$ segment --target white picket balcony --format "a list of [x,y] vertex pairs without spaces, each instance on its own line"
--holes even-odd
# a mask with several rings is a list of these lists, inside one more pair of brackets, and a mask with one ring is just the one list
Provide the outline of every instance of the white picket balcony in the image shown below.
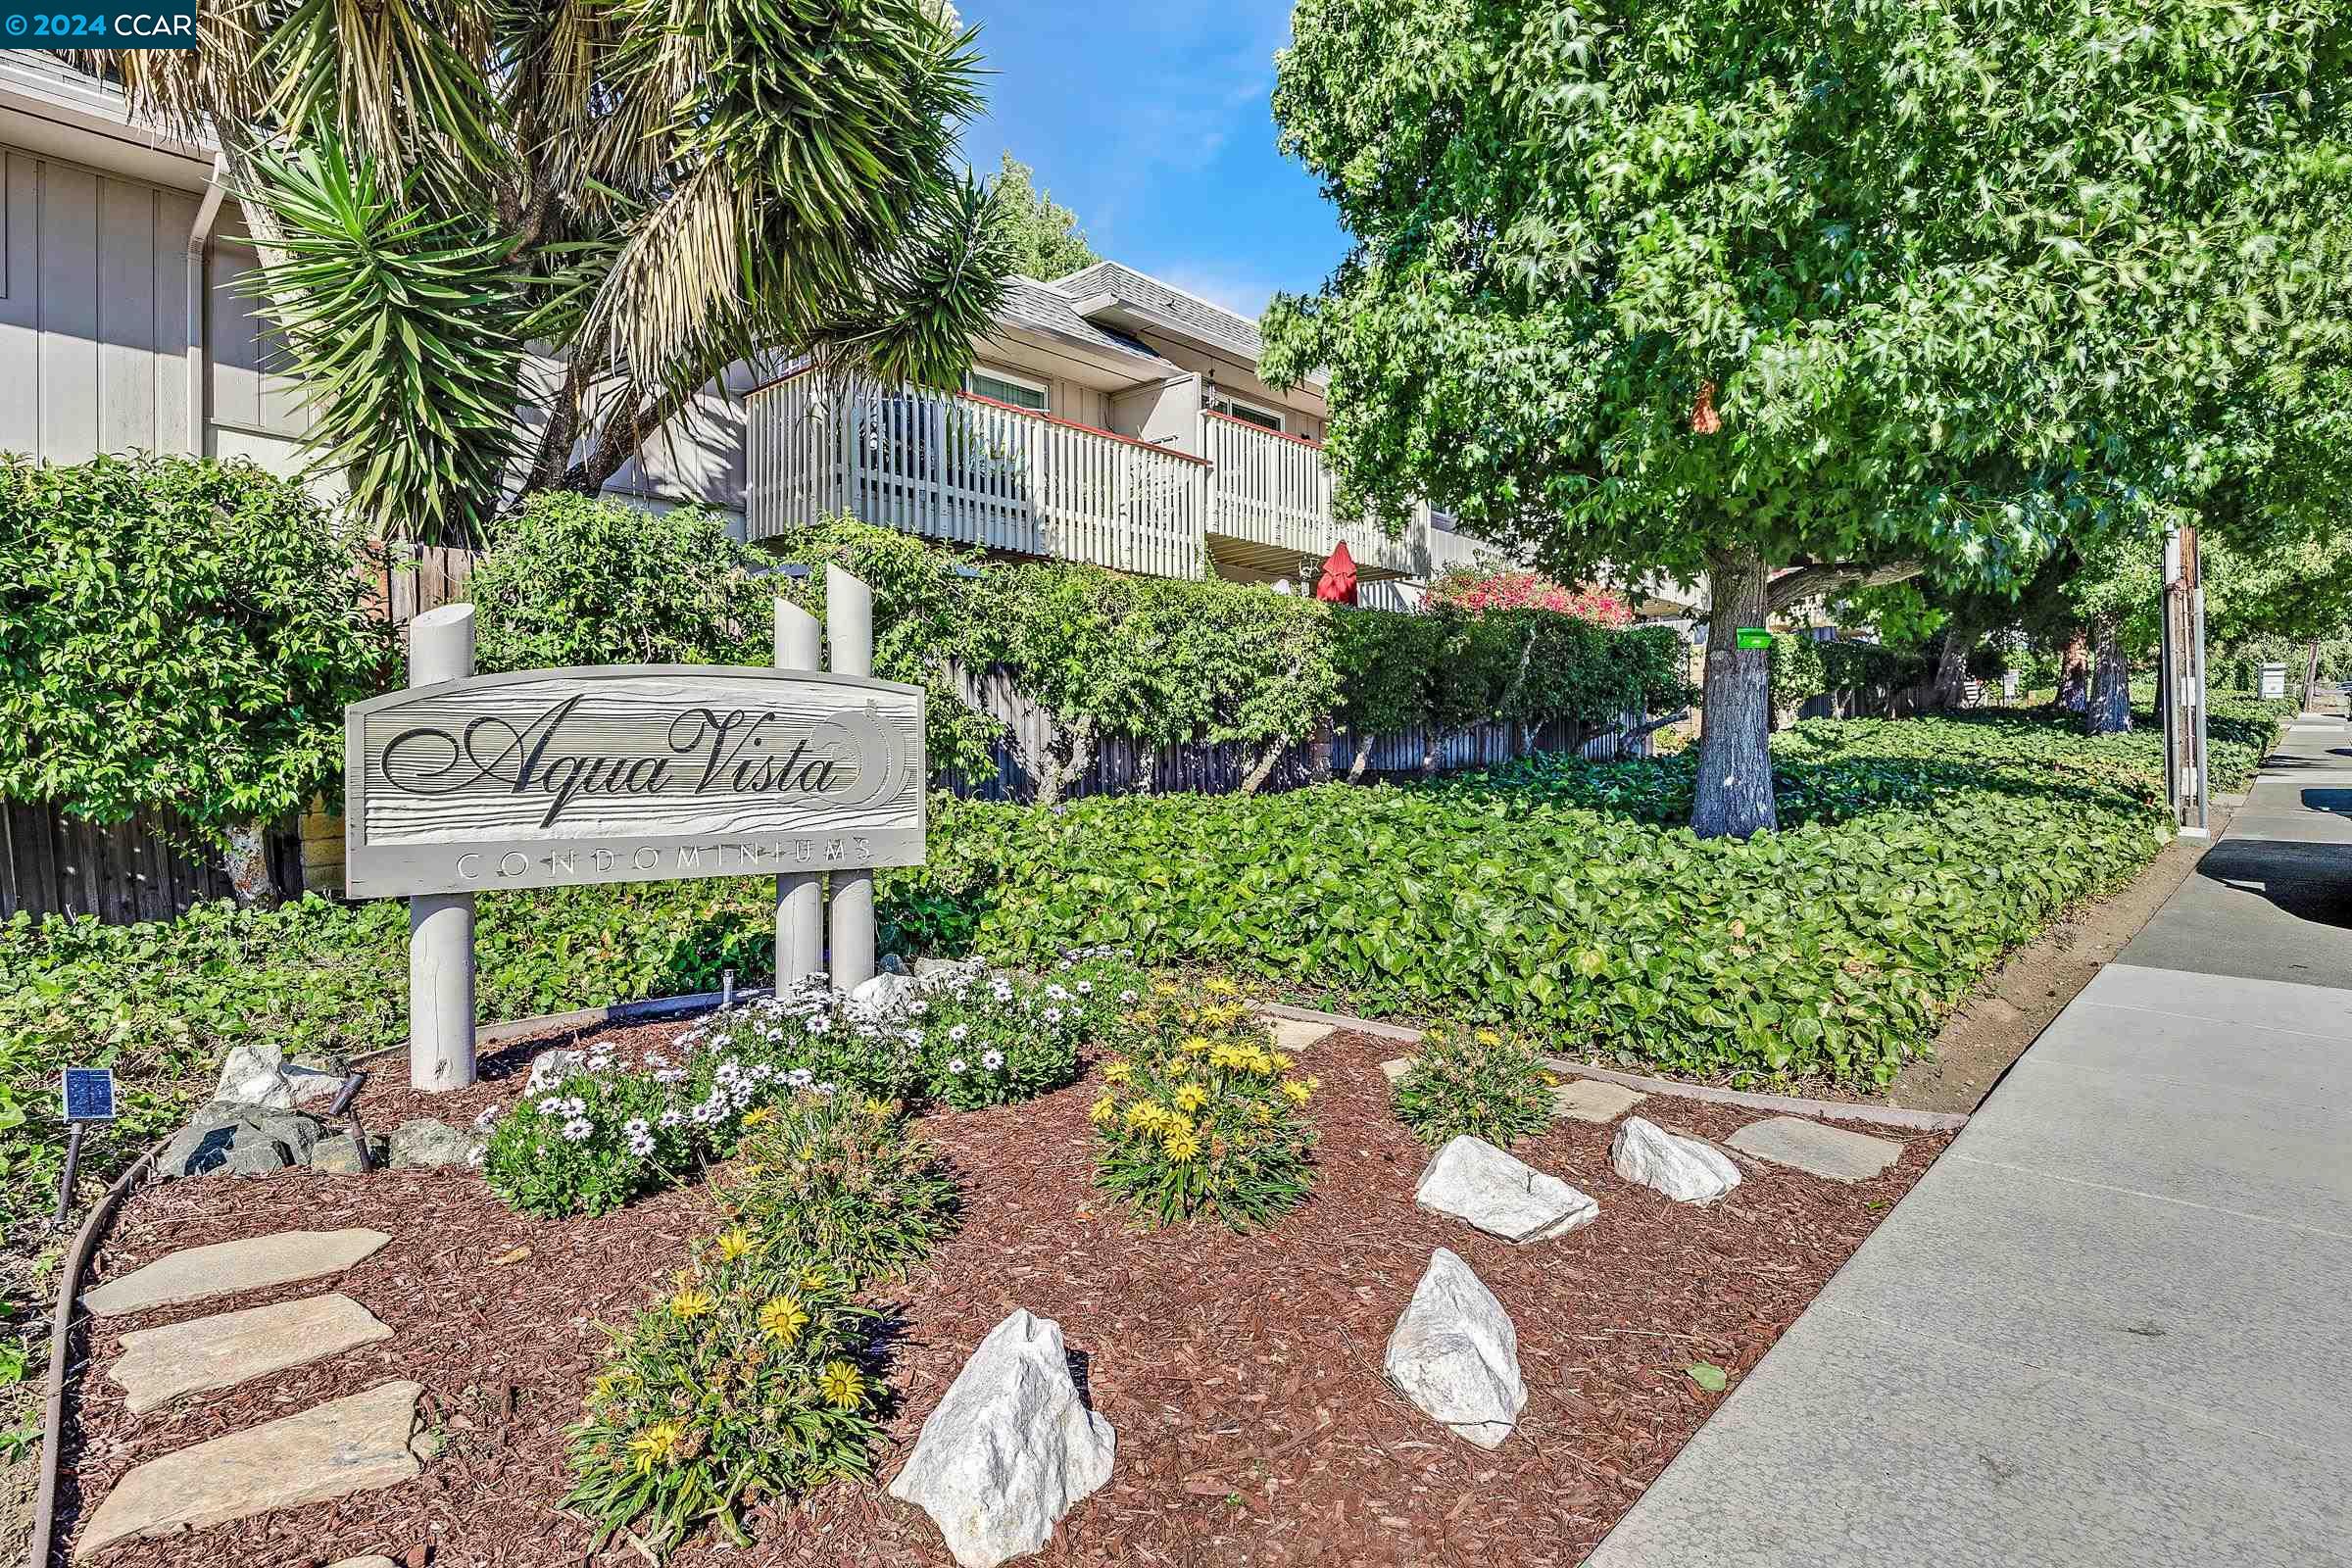
[[747,522],[754,540],[837,513],[943,541],[1162,576],[1202,577],[1210,561],[1288,577],[1301,560],[1320,561],[1344,538],[1366,579],[1427,580],[1446,565],[1472,558],[1471,542],[1431,529],[1423,508],[1400,539],[1333,517],[1331,478],[1318,446],[1211,413],[1202,415],[1202,457],[979,398],[858,382],[831,388],[814,373],[802,373],[760,388],[749,399]]

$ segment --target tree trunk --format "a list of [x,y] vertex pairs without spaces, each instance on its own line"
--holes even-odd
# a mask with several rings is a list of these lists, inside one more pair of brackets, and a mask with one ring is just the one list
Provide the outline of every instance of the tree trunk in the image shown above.
[[2083,711],[2087,702],[2088,680],[2088,645],[2084,629],[2077,627],[2072,630],[2062,653],[2060,674],[2056,700],[2059,707],[2074,711]]
[[1957,616],[1948,623],[1934,677],[1933,706],[1941,709],[1958,709],[1964,704],[1968,659],[1981,635],[1974,624]]
[[1700,837],[1745,837],[1778,828],[1767,739],[1771,709],[1769,649],[1738,649],[1739,629],[1766,625],[1769,569],[1761,555],[1751,550],[1712,553],[1708,561],[1711,595],[1702,698],[1704,719],[1700,741],[1691,826]]
[[1243,780],[1241,791],[1245,796],[1252,796],[1260,791],[1289,748],[1284,740],[1278,737],[1265,743]]
[[1353,757],[1346,779],[1351,784],[1360,783],[1368,767],[1369,759],[1374,749],[1376,738],[1369,731],[1353,737]]
[[2122,652],[2120,619],[2103,619],[2093,624],[2093,636],[2095,662],[2092,687],[2087,708],[2087,729],[2091,735],[2127,733],[2132,727],[2128,664]]
[[267,825],[256,820],[231,825],[226,832],[227,843],[221,858],[239,906],[273,908],[281,903],[281,891],[276,886],[269,858]]
[[2317,711],[2317,689],[2320,675],[2321,646],[2319,639],[2313,639],[2310,645],[2307,661],[2307,671],[2303,689],[2301,708],[2306,712]]

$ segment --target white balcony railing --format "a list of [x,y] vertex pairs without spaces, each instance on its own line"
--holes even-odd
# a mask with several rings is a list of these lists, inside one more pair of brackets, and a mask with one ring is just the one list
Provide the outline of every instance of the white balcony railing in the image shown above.
[[753,392],[749,402],[747,521],[755,540],[837,513],[940,540],[1152,575],[1200,577],[1209,558],[1285,576],[1325,557],[1343,540],[1369,576],[1427,581],[1446,566],[1474,560],[1479,546],[1431,527],[1425,507],[1399,538],[1332,515],[1332,479],[1319,446],[1212,413],[1201,415],[1202,458],[980,398],[827,379],[805,371]]
[[839,512],[916,534],[978,547],[1086,563],[1148,575],[1201,576],[1202,460],[980,398],[857,382],[833,383],[805,372],[763,388],[750,400],[748,523],[755,539]]

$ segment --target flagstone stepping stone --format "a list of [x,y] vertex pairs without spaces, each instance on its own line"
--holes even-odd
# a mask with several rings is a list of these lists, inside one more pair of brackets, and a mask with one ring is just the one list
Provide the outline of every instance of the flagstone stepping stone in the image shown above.
[[1482,1230],[1519,1245],[1562,1235],[1592,1222],[1598,1214],[1597,1200],[1558,1178],[1533,1168],[1502,1150],[1465,1134],[1446,1143],[1427,1164],[1414,1195],[1417,1203],[1434,1211],[1467,1221]]
[[1628,1117],[1617,1133],[1611,1148],[1612,1166],[1621,1179],[1655,1190],[1678,1201],[1704,1204],[1721,1198],[1739,1186],[1741,1177],[1736,1165],[1715,1148],[1698,1140],[1671,1134],[1641,1117]]
[[1799,1169],[1820,1177],[1849,1183],[1870,1179],[1884,1172],[1901,1156],[1902,1145],[1896,1142],[1827,1125],[1798,1117],[1779,1116],[1746,1125],[1725,1140],[1734,1149],[1769,1162]]
[[1396,1058],[1381,1062],[1381,1069],[1388,1079],[1393,1084],[1400,1080],[1412,1066],[1412,1058]]
[[289,1232],[182,1250],[90,1290],[81,1298],[85,1308],[100,1318],[129,1315],[158,1306],[183,1303],[309,1279],[345,1270],[388,1245],[391,1237],[379,1231],[357,1229]]
[[1269,1017],[1261,1019],[1271,1031],[1274,1049],[1288,1053],[1297,1054],[1320,1043],[1333,1032],[1333,1026],[1310,1021]]
[[1417,1409],[1476,1446],[1493,1450],[1511,1435],[1528,1397],[1520,1367],[1515,1325],[1494,1296],[1456,1253],[1438,1248],[1413,1297],[1392,1332],[1383,1366],[1392,1383]]
[[1552,1114],[1591,1123],[1607,1123],[1647,1099],[1646,1094],[1603,1080],[1576,1078],[1553,1087],[1551,1094]]
[[347,1558],[329,1565],[329,1568],[400,1568],[400,1565],[388,1556],[378,1554],[360,1557]]
[[124,1475],[91,1516],[74,1550],[78,1561],[125,1540],[173,1536],[278,1509],[392,1487],[419,1476],[422,1467],[412,1446],[421,1385],[401,1380],[149,1460]]
[[111,1380],[125,1391],[127,1408],[134,1414],[144,1413],[183,1394],[228,1388],[252,1378],[333,1355],[351,1348],[391,1338],[393,1331],[349,1296],[333,1294],[203,1317],[123,1335],[122,1353],[108,1373]]

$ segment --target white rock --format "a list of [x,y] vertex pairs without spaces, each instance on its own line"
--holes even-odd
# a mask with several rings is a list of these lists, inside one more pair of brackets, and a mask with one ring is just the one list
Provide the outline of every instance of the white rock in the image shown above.
[[1528,1397],[1520,1370],[1515,1326],[1494,1296],[1456,1253],[1440,1247],[1389,1340],[1383,1368],[1394,1385],[1417,1408],[1474,1445],[1492,1450],[1511,1435]]
[[1116,1438],[1110,1423],[1086,1408],[1069,1374],[1060,1326],[1021,1308],[985,1337],[921,1430],[912,1453],[888,1489],[891,1495],[924,1508],[961,1568],[988,1568],[1041,1548],[1069,1508],[1109,1480]]
[[290,1062],[281,1069],[297,1105],[308,1104],[318,1101],[330,1099],[339,1089],[344,1079],[342,1074]]
[[916,983],[911,977],[882,972],[859,984],[850,992],[849,1004],[873,1018],[892,1018],[900,1014],[916,994]]
[[470,1167],[482,1164],[486,1153],[486,1140],[470,1131],[462,1131],[432,1118],[415,1118],[401,1123],[391,1136],[389,1164],[392,1170],[459,1165]]
[[526,1096],[554,1088],[572,1075],[586,1070],[587,1052],[576,1049],[558,1049],[542,1053],[533,1058],[524,1089]]
[[1558,1178],[1540,1171],[1491,1144],[1463,1134],[1446,1144],[1426,1166],[1415,1193],[1416,1203],[1515,1243],[1526,1243],[1561,1235],[1591,1223],[1598,1214],[1597,1200]]
[[1628,1117],[1621,1125],[1611,1146],[1611,1162],[1617,1174],[1625,1180],[1653,1189],[1680,1202],[1712,1203],[1740,1184],[1740,1171],[1731,1159],[1703,1142],[1671,1134],[1641,1117]]
[[285,1075],[282,1049],[272,1044],[234,1046],[225,1057],[214,1098],[218,1102],[286,1110],[296,1104],[295,1090]]

